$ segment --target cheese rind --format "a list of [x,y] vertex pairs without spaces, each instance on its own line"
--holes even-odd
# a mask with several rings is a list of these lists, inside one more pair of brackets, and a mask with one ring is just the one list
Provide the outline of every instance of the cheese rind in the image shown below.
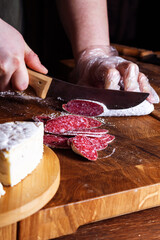
[[29,122],[22,122],[11,122],[0,124],[0,137],[1,135],[0,142],[0,181],[3,185],[7,185],[14,186],[23,179],[35,169],[39,163],[43,156],[43,140],[44,128],[43,123],[37,122],[39,123]]

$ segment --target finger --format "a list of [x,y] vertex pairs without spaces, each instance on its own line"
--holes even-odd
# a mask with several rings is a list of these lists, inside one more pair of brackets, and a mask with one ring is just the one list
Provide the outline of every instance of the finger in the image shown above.
[[19,68],[14,72],[11,78],[11,82],[12,86],[13,89],[21,91],[25,90],[28,86],[29,82],[29,78],[28,73],[24,62],[23,64],[21,64]]
[[123,79],[124,85],[124,90],[127,91],[140,91],[139,87],[138,78],[139,73],[139,69],[137,65],[131,62],[125,61],[127,62],[124,62],[118,65],[117,68],[119,71]]
[[149,81],[147,77],[142,73],[140,71],[139,75],[138,80],[140,88],[140,89],[142,92],[146,92],[149,93],[149,97],[148,95],[147,100],[151,103],[159,103],[159,97],[156,92],[151,86],[149,83]]
[[110,89],[119,90],[120,88],[119,83],[121,78],[120,74],[118,70],[114,69],[110,68],[112,69],[108,69],[107,73],[105,77],[105,89]]
[[11,87],[10,83],[10,79],[12,74],[13,73],[9,72],[5,74],[0,71],[0,91],[6,91],[10,89]]
[[25,43],[25,62],[27,66],[34,70],[44,74],[47,74],[48,70],[42,65],[37,54],[35,54],[31,48]]

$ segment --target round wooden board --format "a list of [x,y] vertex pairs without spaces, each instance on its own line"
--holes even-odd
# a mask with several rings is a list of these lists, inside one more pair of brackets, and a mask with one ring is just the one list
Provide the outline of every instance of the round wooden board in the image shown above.
[[0,227],[3,227],[21,220],[31,215],[43,207],[55,194],[58,189],[60,181],[60,169],[59,160],[56,154],[48,147],[44,146],[44,151],[43,158],[35,170],[29,175],[25,178],[19,183],[13,187],[5,187],[6,194],[0,198]]

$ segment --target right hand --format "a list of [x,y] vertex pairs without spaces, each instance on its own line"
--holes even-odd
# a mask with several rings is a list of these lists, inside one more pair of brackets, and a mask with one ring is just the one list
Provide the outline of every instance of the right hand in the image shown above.
[[12,89],[21,91],[26,89],[28,86],[29,82],[29,78],[27,70],[26,65],[32,69],[41,73],[45,74],[48,72],[46,68],[41,64],[39,58],[29,47],[25,42],[22,36],[18,31],[8,24],[1,19],[0,20],[0,91],[6,91],[12,88]]

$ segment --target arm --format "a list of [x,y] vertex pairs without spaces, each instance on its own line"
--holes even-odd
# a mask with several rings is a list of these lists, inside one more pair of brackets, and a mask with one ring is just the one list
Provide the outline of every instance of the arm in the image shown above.
[[70,40],[72,47],[76,65],[72,75],[72,81],[76,81],[80,84],[109,89],[118,89],[122,88],[126,91],[136,91],[149,92],[150,94],[147,100],[152,103],[159,103],[159,97],[149,83],[147,78],[144,74],[139,72],[139,68],[136,64],[117,56],[117,51],[110,46],[108,21],[106,0],[57,0],[57,4],[62,22]]
[[78,59],[79,54],[85,49],[95,45],[110,45],[109,36],[108,21],[106,1],[107,0],[57,0],[57,4],[61,19],[65,29],[71,42],[75,59]]

